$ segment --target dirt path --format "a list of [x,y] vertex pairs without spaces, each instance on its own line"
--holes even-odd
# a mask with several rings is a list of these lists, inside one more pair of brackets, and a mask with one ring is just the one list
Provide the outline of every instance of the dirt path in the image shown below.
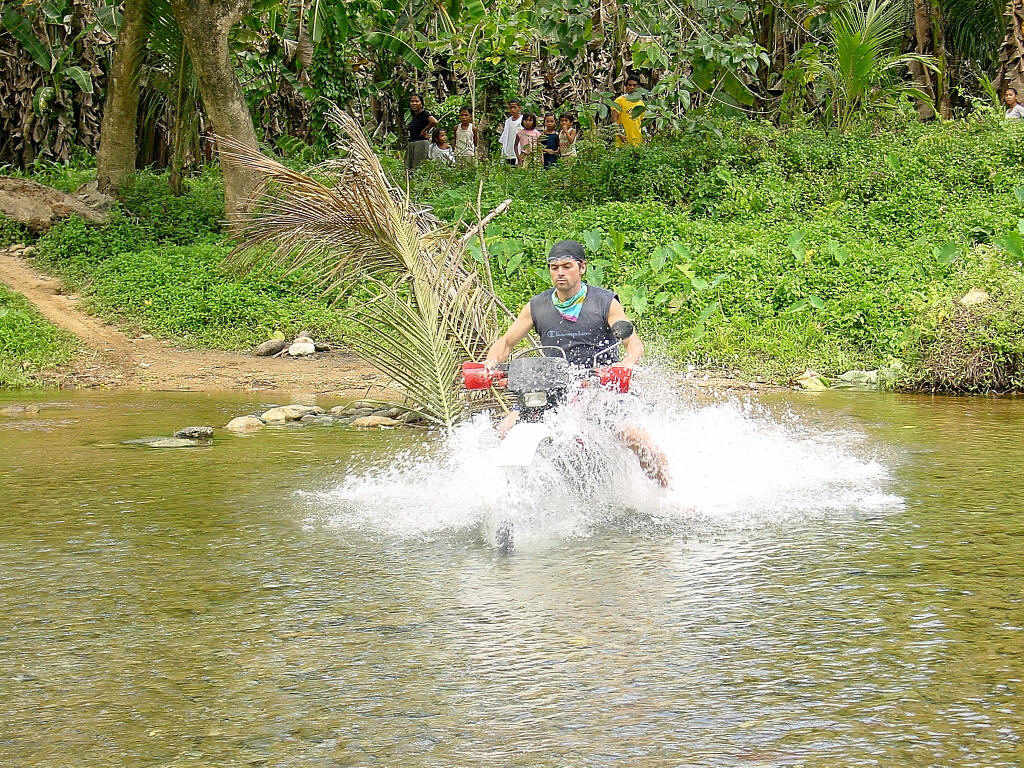
[[0,251],[0,281],[26,297],[51,323],[68,331],[80,339],[84,349],[70,365],[42,374],[46,383],[68,388],[107,387],[140,390],[204,391],[229,391],[278,390],[299,393],[363,394],[372,389],[372,396],[382,397],[385,379],[361,362],[341,353],[318,354],[308,358],[263,358],[241,353],[178,348],[167,342],[152,338],[134,338],[84,312],[77,297],[63,294],[60,281],[37,273],[25,260],[6,251]]

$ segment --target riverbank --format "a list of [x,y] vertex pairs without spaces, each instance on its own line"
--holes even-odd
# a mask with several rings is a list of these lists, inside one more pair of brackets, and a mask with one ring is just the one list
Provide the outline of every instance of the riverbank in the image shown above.
[[[79,389],[99,388],[144,391],[274,391],[361,396],[385,391],[386,379],[359,360],[338,350],[297,359],[262,357],[237,352],[196,348],[184,348],[148,334],[131,335],[82,310],[81,297],[65,290],[60,280],[37,272],[20,257],[0,249],[0,285],[0,305],[8,303],[18,308],[1,318],[11,330],[0,341],[6,352],[20,364],[17,373],[0,368],[0,383],[9,388],[37,384],[48,387]],[[17,350],[13,344],[15,336],[23,340]]]
[[[508,196],[513,206],[487,228],[488,256],[502,300],[516,306],[547,284],[542,257],[553,240],[573,236],[588,245],[591,281],[615,288],[654,353],[680,367],[728,371],[730,380],[786,385],[810,367],[829,385],[851,369],[895,371],[888,384],[909,389],[969,392],[1020,391],[1024,386],[1024,226],[1024,126],[973,120],[907,127],[884,135],[826,135],[816,131],[784,130],[747,121],[723,121],[683,139],[615,152],[583,145],[576,165],[531,173],[499,165],[447,170],[425,166],[413,176],[412,195],[451,221],[472,220],[479,190],[484,210]],[[77,308],[123,330],[133,340],[151,336],[181,349],[240,353],[278,333],[291,337],[305,329],[331,345],[344,338],[343,304],[334,308],[301,272],[285,273],[257,261],[244,271],[224,266],[232,246],[222,229],[219,177],[210,170],[188,180],[182,197],[171,196],[163,175],[139,172],[105,227],[91,227],[75,218],[59,223],[34,243],[33,266],[59,279],[80,298]],[[88,169],[69,169],[64,176],[50,169],[39,180],[67,190],[88,177]],[[26,236],[8,223],[0,227],[0,246]]]

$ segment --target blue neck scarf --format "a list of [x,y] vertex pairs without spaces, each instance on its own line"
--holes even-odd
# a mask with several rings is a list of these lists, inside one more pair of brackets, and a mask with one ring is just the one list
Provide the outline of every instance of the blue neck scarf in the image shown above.
[[552,300],[554,306],[565,320],[572,322],[577,322],[587,293],[587,285],[585,282],[576,294],[570,298],[564,301],[559,301],[557,291],[552,291]]

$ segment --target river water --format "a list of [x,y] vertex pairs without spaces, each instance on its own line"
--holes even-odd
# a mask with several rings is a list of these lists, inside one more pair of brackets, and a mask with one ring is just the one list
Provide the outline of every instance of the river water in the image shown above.
[[[649,425],[671,457],[674,488],[662,494],[629,470],[595,502],[531,486],[503,486],[491,467],[483,428],[470,424],[451,437],[330,427],[268,429],[251,436],[217,436],[212,447],[164,450],[121,445],[119,441],[227,419],[269,404],[250,397],[191,394],[38,394],[0,399],[66,405],[0,421],[0,766],[841,766],[1020,766],[1024,760],[1024,524],[1022,482],[1024,401],[828,392],[681,402]],[[503,556],[489,543],[489,518],[505,506],[516,519],[518,550]]]

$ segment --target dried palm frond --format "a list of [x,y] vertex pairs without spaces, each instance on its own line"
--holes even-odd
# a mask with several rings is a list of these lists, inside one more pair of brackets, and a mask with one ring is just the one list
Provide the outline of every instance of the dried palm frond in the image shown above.
[[221,150],[255,172],[260,182],[250,206],[231,221],[241,240],[232,257],[243,262],[270,246],[269,259],[280,265],[310,275],[314,288],[337,300],[355,284],[375,290],[377,296],[349,313],[355,330],[347,337],[353,351],[393,380],[420,414],[433,423],[450,427],[467,412],[457,381],[462,361],[480,358],[511,316],[473,265],[465,235],[437,219],[428,209],[416,209],[403,190],[390,183],[368,141],[352,118],[336,110],[329,116],[341,130],[341,157],[316,167],[310,174],[302,174],[229,139],[219,139]]

